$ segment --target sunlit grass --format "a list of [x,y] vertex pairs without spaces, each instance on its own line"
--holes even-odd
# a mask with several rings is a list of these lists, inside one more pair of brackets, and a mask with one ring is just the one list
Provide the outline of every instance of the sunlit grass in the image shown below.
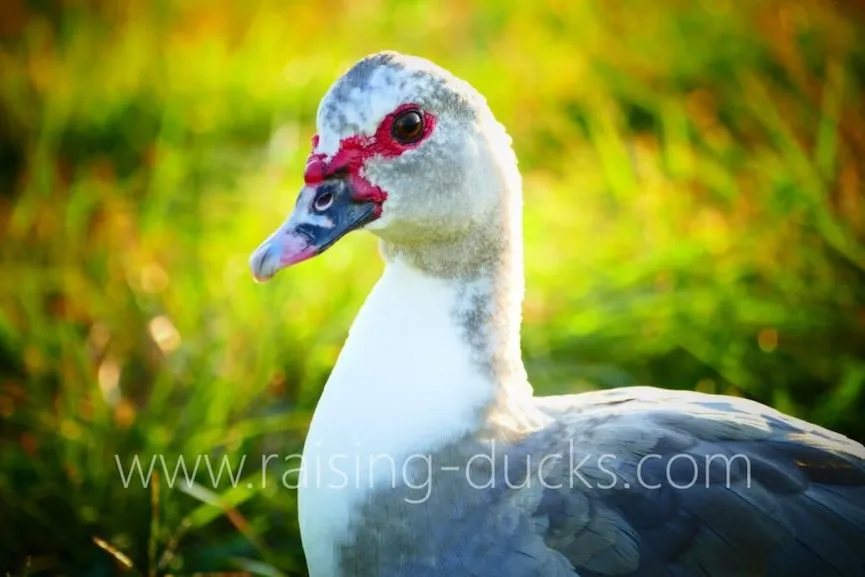
[[68,3],[61,12],[10,4],[0,40],[0,100],[2,104],[0,339],[0,568],[28,574],[183,573],[234,568],[261,574],[303,574],[293,491],[280,486],[286,465],[269,470],[264,488],[259,467],[250,464],[236,488],[224,479],[216,486],[123,488],[115,461],[162,454],[170,463],[204,454],[260,464],[261,454],[298,452],[315,401],[361,301],[381,270],[373,238],[359,234],[266,286],[253,284],[246,263],[250,252],[287,214],[294,202],[320,96],[341,72],[366,53],[388,48],[430,57],[476,85],[514,138],[525,179],[527,284],[523,349],[535,388],[543,394],[639,383],[750,396],[863,439],[865,208],[863,201],[865,29],[855,17],[820,2],[598,2],[502,3],[486,0],[451,2],[221,2]]

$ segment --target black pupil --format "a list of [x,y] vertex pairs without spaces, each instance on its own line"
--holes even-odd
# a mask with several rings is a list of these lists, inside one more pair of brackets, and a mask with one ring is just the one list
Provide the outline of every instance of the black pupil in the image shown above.
[[394,125],[394,136],[400,141],[404,143],[416,141],[421,136],[423,124],[422,119],[419,113],[415,111],[410,111],[400,116],[396,121]]

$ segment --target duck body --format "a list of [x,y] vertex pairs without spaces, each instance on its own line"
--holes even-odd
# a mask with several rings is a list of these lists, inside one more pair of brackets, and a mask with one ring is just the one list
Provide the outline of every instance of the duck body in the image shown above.
[[252,269],[260,280],[323,251],[351,230],[365,229],[379,236],[386,269],[361,309],[319,401],[304,448],[299,507],[301,534],[311,576],[760,576],[865,576],[865,448],[850,439],[745,399],[642,387],[542,398],[534,397],[520,357],[520,312],[523,290],[520,177],[509,139],[476,90],[428,61],[387,51],[361,60],[336,82],[319,106],[317,134],[294,213],[252,256]]

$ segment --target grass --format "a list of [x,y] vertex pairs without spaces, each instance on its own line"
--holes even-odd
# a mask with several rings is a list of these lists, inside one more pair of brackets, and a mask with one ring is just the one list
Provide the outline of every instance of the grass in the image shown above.
[[[321,2],[42,2],[9,1],[0,30],[0,258],[0,569],[14,574],[153,575],[232,571],[263,575],[304,575],[296,514],[290,462],[261,471],[261,455],[299,451],[311,411],[358,306],[381,270],[373,238],[359,234],[271,284],[253,285],[246,266],[249,253],[292,208],[319,99],[338,74],[366,53],[388,48],[428,56],[476,85],[513,136],[525,178],[527,289],[523,351],[537,392],[547,394],[639,383],[748,396],[858,438],[865,439],[865,210],[862,159],[865,155],[865,24],[853,3],[757,1],[500,3],[492,0]],[[246,458],[240,478],[190,484],[170,479],[181,455],[191,463],[200,455],[236,468]],[[167,462],[146,487],[120,478],[137,454],[145,465],[158,454]]]

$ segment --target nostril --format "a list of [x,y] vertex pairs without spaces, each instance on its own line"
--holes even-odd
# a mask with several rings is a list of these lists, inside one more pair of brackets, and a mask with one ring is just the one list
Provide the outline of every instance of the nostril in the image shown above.
[[334,199],[333,193],[329,191],[325,191],[318,195],[313,202],[313,209],[317,212],[322,212],[326,210],[332,206]]

